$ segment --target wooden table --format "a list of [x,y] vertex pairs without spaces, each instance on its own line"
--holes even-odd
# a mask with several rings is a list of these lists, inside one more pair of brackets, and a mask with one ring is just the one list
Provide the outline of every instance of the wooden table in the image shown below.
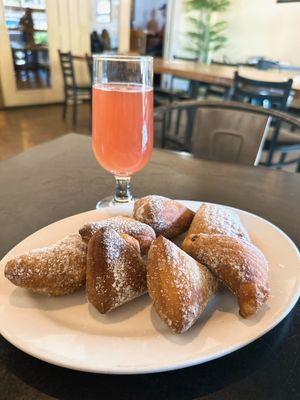
[[[83,373],[60,368],[35,359],[20,351],[0,337],[0,400],[98,399],[182,399],[229,400],[296,399],[300,393],[299,372],[300,323],[296,313],[300,311],[299,304],[277,327],[260,339],[240,350],[218,360],[186,369],[160,374],[134,376],[112,376]],[[13,246],[32,232],[56,220],[94,208],[97,200],[113,193],[113,178],[99,167],[92,154],[89,137],[71,134],[25,152],[0,164],[0,227],[0,253],[1,257]],[[162,150],[155,150],[152,159],[146,168],[134,178],[134,192],[138,196],[154,193],[182,199],[201,200],[226,204],[250,211],[263,217],[278,225],[300,246],[299,219],[300,175],[254,167],[247,167],[194,159]]]
[[[233,84],[234,72],[238,70],[241,75],[248,78],[265,81],[285,81],[291,78],[294,80],[292,88],[295,92],[294,99],[300,98],[300,72],[289,71],[263,70],[259,70],[255,68],[247,67],[235,67],[223,65],[206,65],[198,62],[175,60],[168,61],[162,58],[154,57],[154,73],[159,74],[168,74],[190,80],[194,82],[201,82],[229,87]],[[82,61],[86,61],[86,56],[78,55],[73,55],[74,60]],[[137,55],[137,53],[132,52],[128,52],[127,55]]]
[[290,78],[294,79],[293,88],[295,91],[295,97],[300,97],[300,72],[286,71],[276,71],[272,70],[264,71],[253,68],[245,67],[235,67],[219,65],[207,65],[196,62],[176,60],[168,61],[161,58],[155,58],[154,63],[154,72],[158,74],[168,74],[194,81],[198,81],[213,84],[223,85],[229,87],[232,85],[235,70],[238,70],[241,75],[255,80],[272,81],[284,81]]

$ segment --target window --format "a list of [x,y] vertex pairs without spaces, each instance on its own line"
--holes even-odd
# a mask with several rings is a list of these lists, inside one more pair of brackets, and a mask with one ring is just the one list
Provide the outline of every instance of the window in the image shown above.
[[97,12],[96,10],[97,16],[97,21],[103,23],[110,23],[111,21],[111,1],[109,0],[98,0],[97,7]]
[[48,30],[46,10],[46,0],[4,0],[6,25],[9,36],[14,65],[17,89],[32,89],[50,87],[50,70],[48,48]]

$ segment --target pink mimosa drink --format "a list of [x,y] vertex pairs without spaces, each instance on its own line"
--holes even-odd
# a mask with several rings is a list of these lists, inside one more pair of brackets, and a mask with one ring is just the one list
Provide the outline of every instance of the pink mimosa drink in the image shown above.
[[110,84],[96,84],[93,88],[93,103],[92,140],[94,153],[99,163],[107,170],[116,176],[123,177],[130,176],[143,168],[146,164],[151,156],[153,145],[153,91],[151,87],[147,87],[137,84],[108,83]]

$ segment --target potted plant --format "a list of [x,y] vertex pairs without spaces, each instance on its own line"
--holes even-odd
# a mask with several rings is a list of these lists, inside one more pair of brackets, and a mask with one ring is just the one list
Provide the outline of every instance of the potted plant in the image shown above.
[[217,13],[226,11],[230,4],[230,0],[185,0],[186,10],[190,13],[192,10],[194,15],[188,17],[189,23],[190,21],[191,30],[187,32],[189,40],[189,45],[187,49],[201,62],[208,64],[210,63],[212,54],[226,45],[227,39],[225,35],[225,31],[227,27],[227,23],[224,21],[219,21],[215,22],[215,14]]

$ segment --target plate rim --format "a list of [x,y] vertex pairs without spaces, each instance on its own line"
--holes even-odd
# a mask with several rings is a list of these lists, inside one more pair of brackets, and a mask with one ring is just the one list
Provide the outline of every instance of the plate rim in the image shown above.
[[[298,282],[298,287],[291,299],[289,306],[266,328],[257,332],[248,340],[244,340],[235,345],[229,346],[223,351],[217,351],[206,356],[173,362],[170,364],[164,364],[160,366],[156,364],[143,366],[119,366],[117,365],[112,368],[107,368],[100,366],[94,368],[86,366],[82,367],[72,364],[70,365],[68,361],[58,360],[55,356],[45,355],[38,349],[38,354],[23,346],[24,342],[19,342],[15,340],[15,336],[9,334],[9,330],[5,330],[5,326],[0,324],[0,334],[10,343],[17,348],[30,356],[53,365],[74,370],[83,372],[108,374],[115,375],[131,375],[157,373],[176,370],[203,364],[212,360],[216,360],[242,348],[247,346],[266,334],[279,324],[289,314],[296,304],[300,296],[300,282]],[[234,207],[217,203],[213,203],[205,201],[187,200],[176,200],[182,203],[186,203],[198,205],[205,203],[213,204],[228,208],[257,218],[279,232],[289,243],[297,255],[300,259],[300,252],[293,240],[280,228],[271,222],[256,214]],[[0,261],[0,264],[9,257],[9,255],[14,249],[32,236],[49,227],[63,221],[79,215],[88,214],[92,212],[97,212],[97,210],[90,210],[75,214],[55,221],[39,229],[26,237],[10,249]],[[111,207],[102,208],[103,211],[111,209]]]

